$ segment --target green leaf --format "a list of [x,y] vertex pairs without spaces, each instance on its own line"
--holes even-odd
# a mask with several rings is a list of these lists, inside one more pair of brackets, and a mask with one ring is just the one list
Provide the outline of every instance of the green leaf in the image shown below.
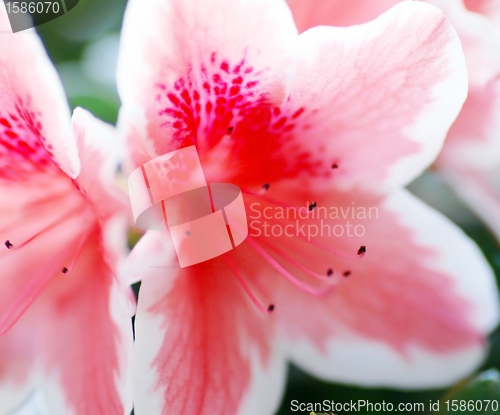
[[500,409],[500,373],[495,369],[489,369],[471,380],[463,382],[450,391],[441,401],[439,410],[435,413],[449,414],[455,412],[464,412],[470,414],[497,414]]

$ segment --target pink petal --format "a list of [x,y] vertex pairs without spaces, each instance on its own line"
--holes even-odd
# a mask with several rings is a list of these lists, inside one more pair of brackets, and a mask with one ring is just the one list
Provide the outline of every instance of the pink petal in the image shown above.
[[132,406],[131,397],[126,384],[126,368],[129,360],[128,353],[132,345],[132,328],[130,319],[125,312],[127,305],[122,293],[108,267],[102,259],[98,233],[94,232],[71,273],[62,276],[45,290],[38,303],[45,310],[44,321],[38,322],[43,328],[37,349],[41,356],[44,373],[42,388],[49,412],[55,415],[72,413],[76,415],[99,414],[129,414]]
[[469,85],[476,87],[483,86],[497,77],[500,72],[500,56],[496,53],[500,44],[500,33],[493,23],[486,17],[467,11],[461,1],[433,0],[429,0],[428,2],[438,7],[449,17],[450,21],[456,30],[460,38],[464,52],[467,66]]
[[470,86],[468,96],[460,113],[449,132],[445,147],[439,157],[436,166],[441,168],[463,170],[489,170],[499,166],[500,142],[500,122],[497,115],[500,110],[500,82],[497,78],[500,74],[500,59],[495,52],[500,46],[500,32],[484,17],[464,10],[453,3],[445,3],[448,8],[447,12],[458,31],[463,44],[468,67],[469,79]]
[[[298,67],[295,86],[290,95],[312,112],[317,111],[308,122],[308,129],[301,135],[311,148],[315,158],[323,162],[325,173],[333,161],[339,165],[338,175],[331,175],[333,184],[342,187],[360,187],[371,191],[392,189],[408,183],[433,161],[440,149],[448,129],[458,113],[466,95],[466,74],[459,40],[445,17],[436,9],[418,2],[403,2],[367,25],[339,29],[333,28],[315,28],[301,35],[303,59]],[[323,144],[326,136],[331,138],[328,144]],[[335,62],[343,62],[342,68]]]
[[481,87],[471,87],[468,96],[460,113],[455,122],[450,129],[444,148],[435,165],[438,168],[461,170],[490,170],[500,166],[499,156],[500,152],[500,119],[498,115],[500,108],[500,81],[496,79]]
[[[248,3],[233,0],[200,1],[196,0],[176,1],[154,1],[129,1],[123,27],[118,72],[118,83],[124,113],[133,118],[126,121],[126,138],[141,143],[150,159],[134,160],[137,164],[179,148],[182,144],[197,144],[201,150],[211,147],[224,137],[232,122],[245,108],[259,104],[279,104],[287,98],[292,80],[296,31],[291,15],[285,4],[276,0],[259,0]],[[134,136],[139,130],[140,139]]]
[[99,120],[87,111],[78,107],[73,114],[73,128],[78,141],[81,157],[82,170],[76,182],[79,187],[93,207],[102,223],[107,257],[112,269],[116,269],[121,261],[126,255],[128,251],[126,244],[128,230],[132,223],[132,218],[130,206],[130,201],[123,190],[119,188],[118,173],[119,164],[122,158],[121,150],[123,147],[118,135],[113,127]]
[[[499,313],[497,293],[492,272],[478,248],[455,226],[403,190],[383,203],[346,194],[315,195],[316,211],[325,206],[331,215],[331,207],[342,208],[347,218],[334,219],[322,216],[298,221],[279,219],[275,208],[264,213],[264,208],[273,204],[254,201],[252,217],[249,221],[251,238],[263,247],[287,270],[303,283],[318,288],[325,288],[327,283],[319,283],[275,249],[285,250],[298,263],[323,276],[331,269],[333,274],[330,278],[336,287],[326,298],[315,298],[288,282],[247,243],[230,252],[247,277],[259,290],[259,294],[275,304],[274,316],[283,336],[287,339],[289,356],[298,364],[314,374],[330,380],[403,388],[416,387],[436,387],[453,383],[473,370],[483,360],[485,349],[484,336],[497,325]],[[348,254],[353,253],[363,244],[367,250],[365,257],[359,260],[345,259],[328,251],[334,249]],[[310,242],[305,237],[295,236],[300,226],[317,225]],[[272,217],[268,222],[268,236],[258,236],[257,228],[264,232],[263,216],[257,219],[257,211]],[[365,217],[370,207],[377,207],[371,219],[358,218],[359,207],[365,207]],[[291,237],[281,236],[275,225],[292,225],[288,230]],[[321,234],[314,236],[322,226],[330,227]],[[351,271],[347,278],[343,276],[345,271]]]
[[0,338],[0,401],[3,405],[0,409],[0,414],[5,415],[10,414],[16,409],[20,407],[34,389],[36,375],[35,364],[36,345],[33,339],[33,334],[36,327],[33,323],[33,319],[26,318],[6,335]]
[[[223,258],[219,258],[181,270],[167,262],[162,271],[162,275],[150,275],[142,281],[136,323],[136,338],[133,371],[135,398],[135,412],[139,415],[194,413],[202,415],[215,414],[272,413],[277,408],[284,385],[285,371],[285,361],[270,341],[270,318],[260,314],[247,297]],[[155,232],[159,239],[164,232]]]
[[129,254],[120,268],[120,272],[129,285],[133,284],[150,275],[158,275],[160,276],[164,274],[164,266],[168,265],[179,269],[179,267],[171,237],[167,231],[154,231],[145,233]]
[[120,141],[114,127],[96,118],[89,112],[81,108],[76,108],[72,117],[73,129],[78,141],[81,158],[81,172],[77,180],[79,186],[97,210],[100,218],[106,219],[115,214],[125,212],[131,215],[130,202],[124,192],[118,186],[117,173],[122,156],[123,145]]
[[[6,179],[29,179],[30,175],[40,172],[57,173],[59,170],[54,163],[74,179],[79,172],[79,164],[78,153],[69,122],[70,114],[63,88],[57,73],[49,59],[39,38],[33,29],[15,34],[2,33],[2,42],[0,46],[0,90],[2,97],[0,108],[0,151],[2,161],[0,165],[0,177]],[[8,24],[5,8],[0,8],[0,27]]]
[[250,108],[242,121],[235,125],[231,138],[223,142],[202,160],[207,181],[231,182],[250,190],[285,179],[301,179],[304,186],[347,188],[361,188],[371,192],[387,192],[408,183],[433,161],[441,148],[446,134],[465,99],[467,86],[464,59],[459,40],[449,22],[437,8],[418,2],[402,2],[369,24],[344,28],[320,27],[309,30],[299,36],[300,58],[289,100],[279,108]]
[[495,235],[498,240],[500,240],[500,219],[499,215],[500,209],[500,166],[498,165],[492,168],[480,169],[450,169],[444,168],[440,170],[442,176],[455,193],[472,211],[478,215]]
[[[10,328],[38,296],[47,284],[55,278],[63,276],[65,267],[71,275],[72,264],[78,262],[81,249],[88,243],[88,235],[99,219],[106,248],[102,254],[111,268],[116,269],[119,260],[125,256],[126,248],[124,244],[127,228],[131,221],[129,203],[114,182],[117,162],[112,153],[113,143],[106,142],[107,137],[114,136],[112,128],[98,122],[89,115],[79,110],[75,116],[75,130],[79,138],[83,169],[78,179],[74,181],[63,174],[32,176],[29,181],[5,182],[0,200],[1,210],[0,237],[10,248],[21,248],[0,251],[0,263],[4,271],[0,280],[5,288],[0,294],[0,333],[4,332]],[[130,296],[129,290],[125,289],[124,295]]]
[[[76,181],[78,187],[85,194],[87,201],[91,203],[101,223],[102,228],[103,246],[107,247],[103,254],[111,269],[116,270],[128,253],[129,249],[127,245],[128,232],[133,220],[130,207],[130,201],[123,190],[119,188],[118,168],[122,157],[121,153],[123,146],[114,127],[96,118],[89,112],[81,108],[76,108],[72,119],[73,129],[78,141],[82,167],[81,172]],[[135,298],[129,292],[128,283],[123,282],[124,295],[130,296],[131,310],[135,310]]]
[[500,3],[496,0],[464,0],[465,6],[471,11],[485,15],[498,25],[500,24]]
[[379,0],[375,1],[369,0],[351,0],[347,1],[339,0],[287,0],[290,7],[299,32],[303,32],[308,29],[313,27],[322,25],[335,26],[349,26],[364,23],[374,19],[394,5],[400,2],[400,0]]
[[[450,19],[453,25],[459,34],[466,57],[468,68],[469,80],[475,83],[479,82],[483,84],[491,79],[498,71],[500,59],[492,50],[497,48],[499,33],[487,19],[474,13],[467,12],[461,0],[427,0],[426,2],[439,7]],[[384,0],[378,1],[356,0],[345,2],[338,0],[288,0],[296,23],[300,32],[319,25],[340,26],[347,26],[364,23],[374,19],[402,0]],[[478,0],[470,0],[465,3],[468,9],[492,17],[495,13],[500,17],[500,7],[496,1]]]
[[2,334],[12,326],[37,297],[46,285],[55,277],[61,276],[63,267],[69,267],[78,250],[78,246],[89,225],[89,221],[95,222],[93,210],[76,190],[69,178],[64,175],[53,176],[51,181],[34,181],[27,183],[14,183],[10,186],[4,186],[4,196],[0,198],[1,213],[0,230],[0,240],[7,245],[12,244],[15,249],[8,249],[4,246],[0,253],[0,265],[3,271],[0,277],[1,282],[5,289],[0,292],[0,333]]

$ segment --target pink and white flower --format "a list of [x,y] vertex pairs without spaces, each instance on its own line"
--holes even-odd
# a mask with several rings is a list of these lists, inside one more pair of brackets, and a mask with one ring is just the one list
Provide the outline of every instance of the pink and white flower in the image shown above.
[[[500,207],[500,88],[500,2],[496,0],[429,0],[427,2],[439,7],[449,18],[459,35],[465,54],[468,72],[469,86],[468,96],[460,113],[450,130],[443,150],[434,167],[463,201],[486,223],[499,240],[500,238],[500,219],[498,214]],[[300,32],[318,25],[344,26],[363,23],[375,18],[401,0],[375,1],[356,0],[347,2],[324,0],[288,0]]]
[[[36,390],[47,413],[53,415],[130,414],[131,402],[126,392],[125,371],[132,339],[130,319],[125,312],[129,300],[112,272],[121,254],[119,243],[115,239],[123,227],[120,215],[127,215],[126,201],[113,185],[113,177],[118,162],[114,154],[116,139],[113,128],[99,121],[83,110],[77,109],[73,117],[73,127],[63,88],[36,32],[29,30],[19,34],[0,34],[0,235],[6,246],[0,255],[1,281],[0,305],[0,414],[9,413]],[[4,10],[0,15],[0,28],[9,27],[7,17]]]
[[[123,101],[118,125],[128,144],[130,170],[168,152],[195,144],[208,182],[232,182],[243,190],[249,221],[265,218],[268,227],[293,225],[364,225],[365,232],[356,236],[306,236],[266,235],[252,228],[246,241],[225,255],[191,267],[180,269],[167,231],[148,231],[135,247],[125,268],[132,278],[143,278],[138,303],[133,371],[135,414],[143,415],[190,413],[205,414],[240,414],[273,413],[282,395],[288,359],[322,379],[402,388],[443,386],[462,378],[480,363],[485,353],[485,336],[498,322],[498,300],[492,272],[478,248],[454,225],[401,188],[433,162],[466,96],[467,84],[465,62],[460,43],[449,21],[436,7],[416,2],[401,3],[368,24],[346,28],[317,27],[298,36],[289,8],[281,0],[154,0],[147,2],[130,0],[125,14],[118,72],[119,91]],[[317,217],[323,207],[346,211],[350,207],[376,208],[377,216],[368,221],[357,215],[338,219]],[[283,218],[279,210],[301,213],[302,219]]]

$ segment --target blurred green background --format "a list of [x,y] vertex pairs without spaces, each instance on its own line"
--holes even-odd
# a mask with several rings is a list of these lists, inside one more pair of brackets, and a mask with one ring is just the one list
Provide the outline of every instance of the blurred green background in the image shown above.
[[[67,14],[37,28],[44,42],[50,56],[56,65],[64,84],[71,107],[81,106],[88,109],[105,121],[115,124],[120,103],[115,84],[115,72],[121,22],[126,4],[126,0],[80,0],[79,4]],[[487,369],[500,369],[500,330],[496,330],[490,337],[491,349],[489,357],[481,369],[467,380],[449,390],[406,392],[383,389],[367,389],[336,384],[328,384],[313,378],[293,366],[290,369],[287,388],[279,414],[292,414],[290,401],[295,400],[302,402],[321,402],[325,400],[334,400],[338,402],[347,402],[360,399],[374,403],[383,401],[392,403],[396,407],[398,403],[425,403],[425,413],[429,413],[429,400],[448,399],[496,399],[500,401],[499,373],[490,371],[482,374],[478,379],[473,379]],[[497,280],[500,275],[500,253],[499,246],[489,233],[464,206],[459,203],[432,172],[428,172],[408,187],[411,191],[447,215],[466,231],[480,246],[496,272]],[[464,411],[468,413],[493,413],[490,408],[489,412]],[[442,401],[441,412],[446,413],[446,407]]]

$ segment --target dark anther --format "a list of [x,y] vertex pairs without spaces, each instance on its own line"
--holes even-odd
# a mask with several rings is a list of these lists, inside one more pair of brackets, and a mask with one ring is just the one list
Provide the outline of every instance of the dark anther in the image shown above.
[[231,126],[231,128],[230,126],[227,130],[227,135],[231,135],[233,131],[234,127]]
[[318,205],[316,204],[318,203],[314,202],[309,205],[309,209],[310,211],[314,210],[314,208]]
[[268,307],[268,312],[272,312],[274,310],[275,306],[272,304],[271,303]]
[[262,186],[262,189],[266,191],[269,189],[270,185],[268,183],[264,183]]
[[331,168],[333,169],[337,169],[338,167],[339,166],[335,163],[333,164],[332,164]]
[[64,267],[62,269],[62,273],[66,274],[68,272],[68,268]]
[[190,231],[186,231],[185,235],[186,235],[187,238],[191,233]]
[[327,272],[327,276],[329,277],[333,275],[333,270],[330,268]]
[[357,255],[360,255],[366,252],[366,247],[364,246],[360,246],[360,248],[359,248],[357,253],[359,254]]
[[348,277],[351,273],[351,271],[346,271],[342,274],[346,277]]
[[12,245],[8,239],[5,243],[5,245],[9,250],[12,246],[13,248],[13,243]]

